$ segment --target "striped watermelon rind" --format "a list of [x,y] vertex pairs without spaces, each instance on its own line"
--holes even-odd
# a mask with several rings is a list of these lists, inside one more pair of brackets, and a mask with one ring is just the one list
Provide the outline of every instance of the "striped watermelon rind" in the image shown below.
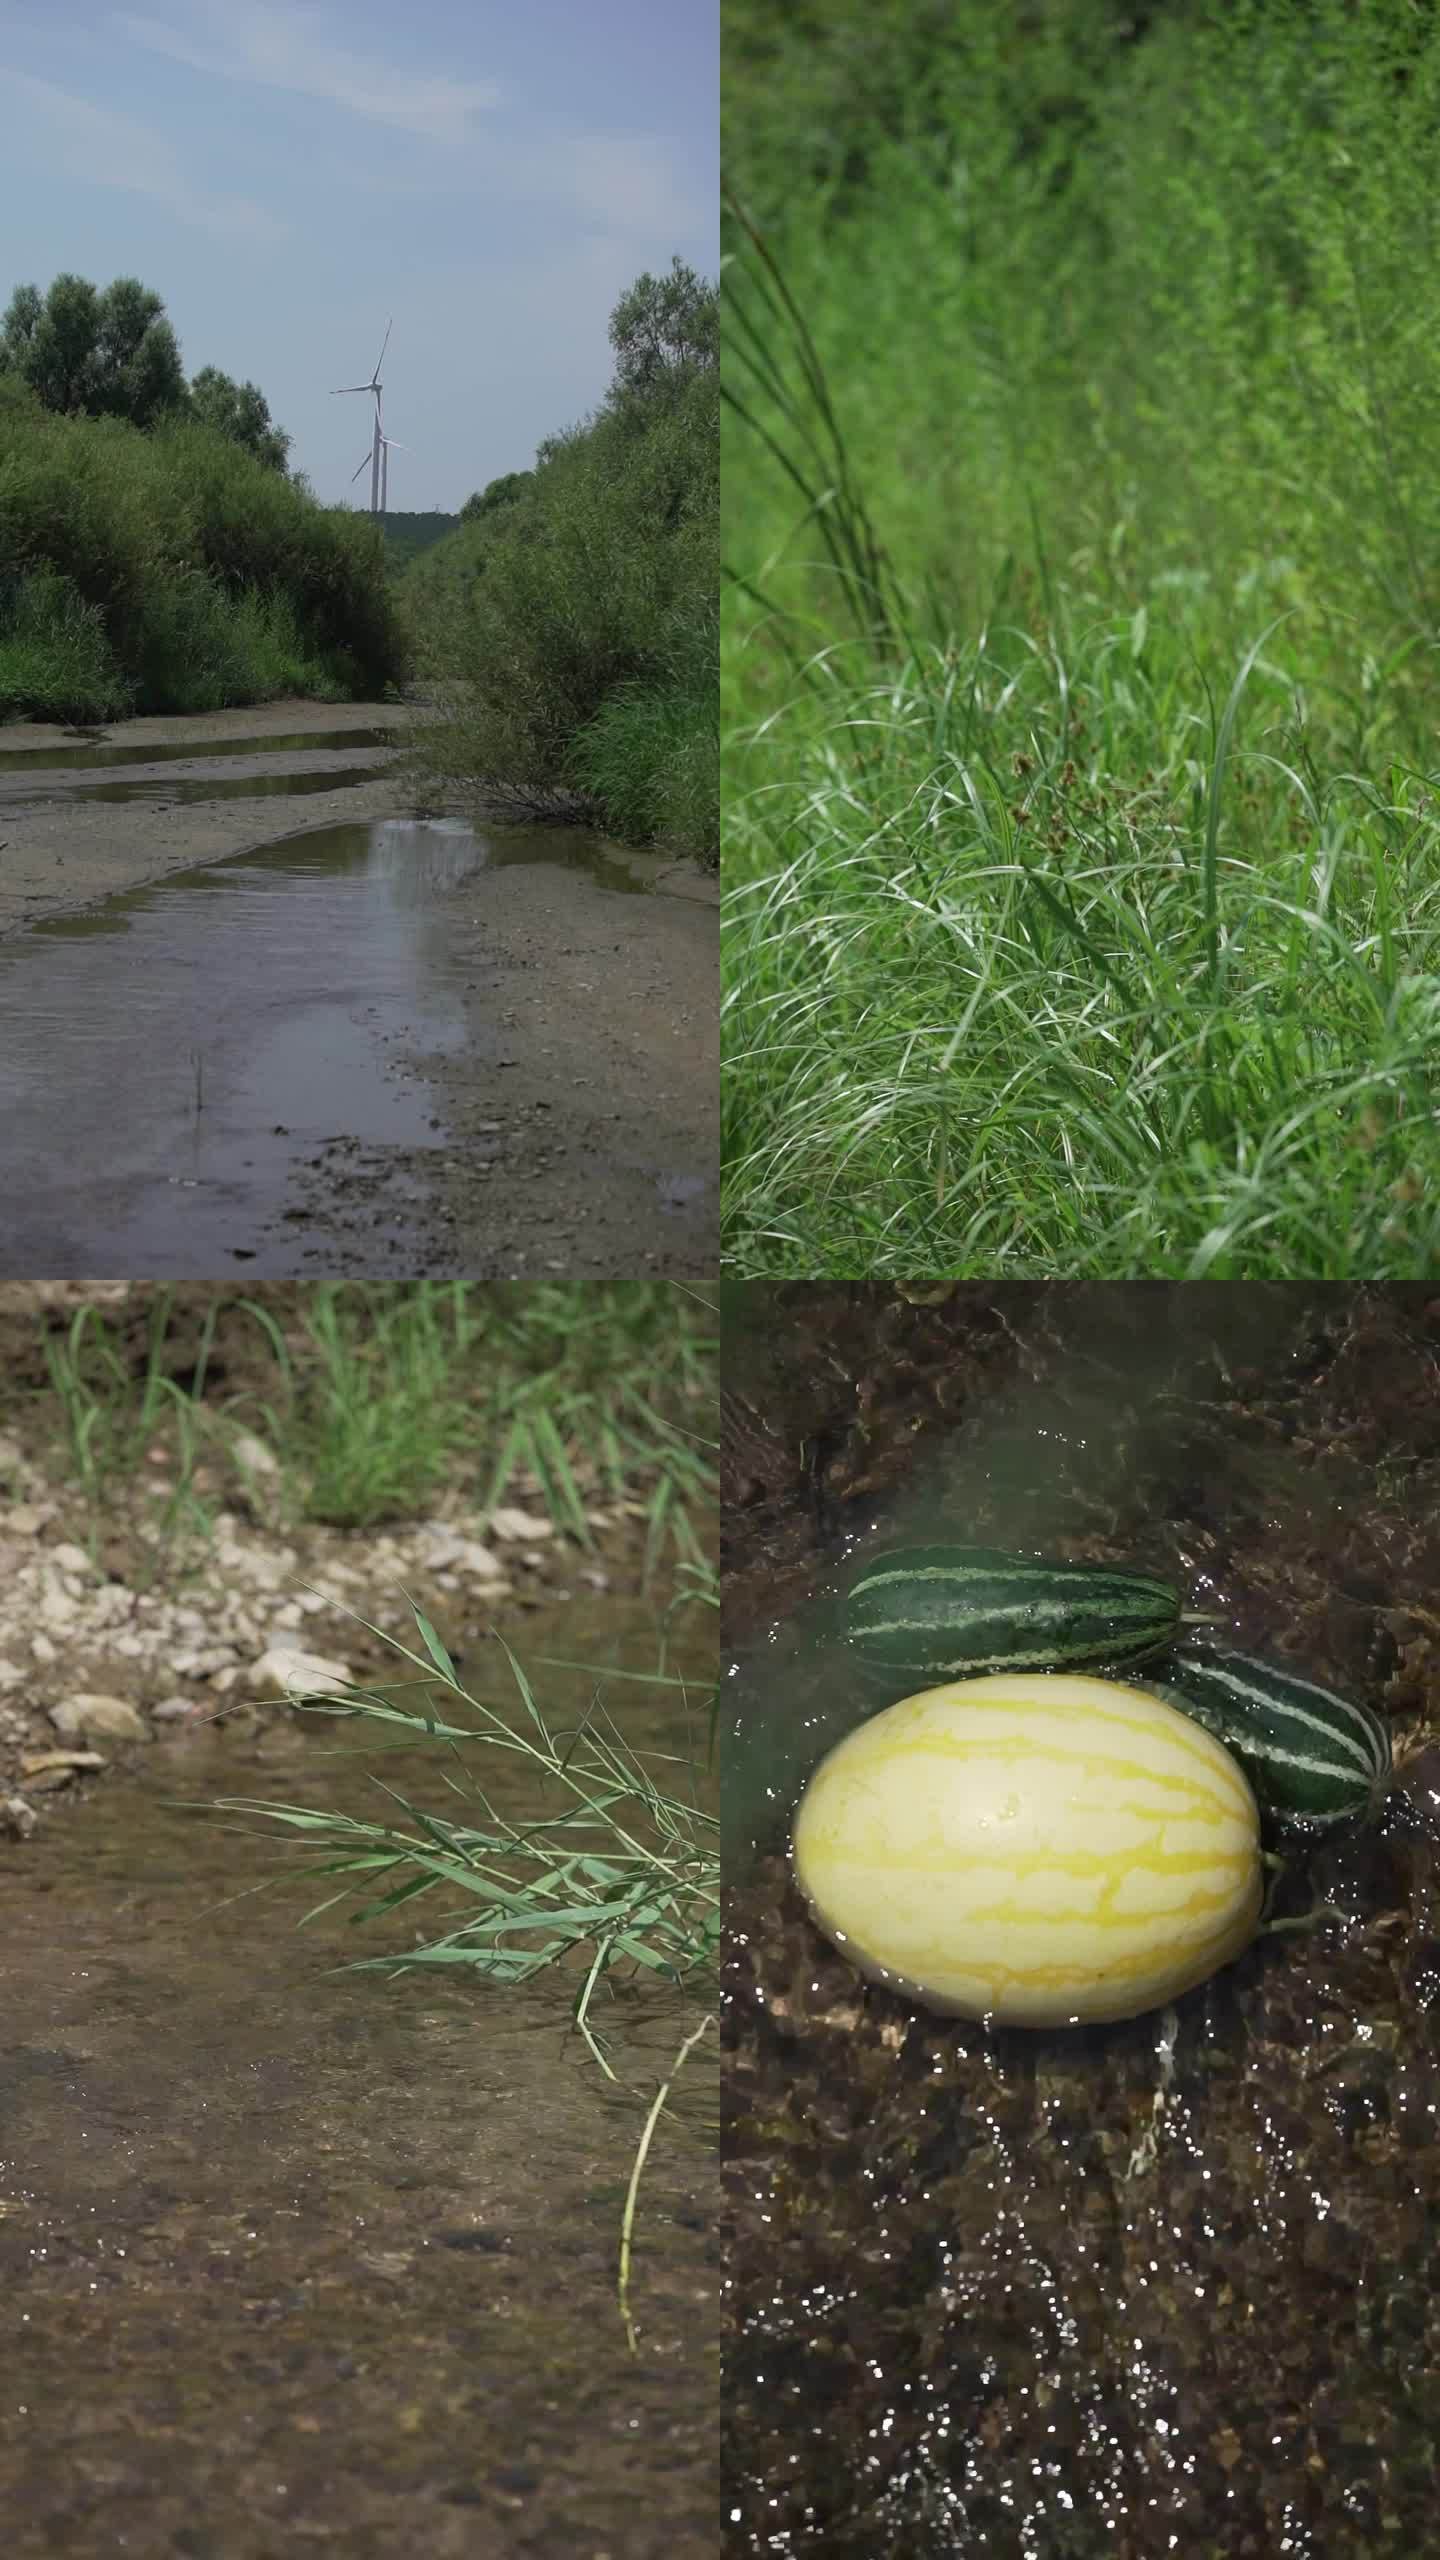
[[854,1729],[822,1759],[794,1816],[791,1847],[795,1878],[816,1924],[866,1977],[933,2010],[1026,2027],[1107,2022],[1165,2005],[1236,1958],[1254,1937],[1264,1905],[1257,1805],[1237,1759],[1192,1719],[1145,1690],[1074,1674],[1005,1673],[939,1687],[901,1701]]
[[889,1550],[869,1558],[846,1598],[846,1634],[851,1651],[875,1671],[896,1679],[936,1682],[1004,1671],[1091,1671],[1134,1662],[1159,1653],[1173,1642],[1179,1623],[1180,1598],[1171,1586],[1153,1577],[1091,1563],[1060,1563],[978,1547],[935,1546]]
[[1290,1668],[1227,1648],[1199,1644],[1173,1653],[1160,1680],[1147,1677],[1145,1685],[1211,1733],[1238,1758],[1265,1809],[1276,1816],[1313,1826],[1328,1825],[1370,1811],[1384,1792],[1393,1762],[1387,1723],[1365,1706],[1341,1696]]

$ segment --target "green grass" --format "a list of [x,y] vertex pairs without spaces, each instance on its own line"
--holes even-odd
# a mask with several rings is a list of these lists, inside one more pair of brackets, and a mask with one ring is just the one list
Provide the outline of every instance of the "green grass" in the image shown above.
[[[97,1521],[160,1448],[169,1486],[156,1537],[207,1527],[219,1471],[235,1468],[260,1510],[357,1527],[424,1514],[444,1489],[461,1489],[480,1529],[501,1502],[539,1503],[558,1531],[591,1545],[590,1509],[623,1502],[644,1525],[644,1571],[701,1566],[709,1553],[702,1521],[715,1497],[715,1341],[713,1311],[700,1294],[660,1281],[530,1286],[316,1284],[296,1291],[290,1305],[214,1297],[197,1322],[182,1292],[160,1287],[145,1299],[143,1343],[136,1341],[129,1313],[82,1303],[62,1334],[41,1329],[62,1467]],[[246,1459],[246,1434],[258,1436],[276,1463],[275,1475],[255,1472]]]
[[719,857],[719,742],[715,663],[716,633],[708,618],[702,619],[690,648],[667,670],[665,683],[633,683],[615,692],[578,736],[571,751],[571,770],[595,804],[608,830],[621,838],[696,852],[713,862]]
[[[306,1873],[340,1883],[305,1915],[311,1921],[362,1892],[349,1921],[363,1925],[437,1895],[445,1908],[433,1934],[403,1950],[359,1959],[355,1967],[395,1975],[437,1967],[464,1968],[500,1985],[521,1984],[563,1966],[574,1983],[572,2021],[601,2070],[616,2079],[596,2012],[600,1997],[641,1979],[714,2004],[717,1984],[721,1892],[717,1818],[701,1799],[697,1750],[671,1761],[675,1776],[629,1742],[605,1703],[606,1683],[637,1676],[691,1704],[695,1685],[669,1667],[668,1637],[653,1673],[596,1672],[592,1704],[576,1730],[560,1732],[545,1715],[527,1673],[504,1645],[514,1696],[499,1708],[467,1691],[439,1633],[417,1608],[417,1651],[371,1627],[420,1676],[403,1684],[303,1699],[307,1709],[377,1726],[394,1745],[432,1742],[457,1812],[425,1812],[376,1779],[399,1813],[371,1822],[322,1809],[247,1798],[222,1798],[216,1808],[280,1827],[304,1853]],[[616,2293],[632,2352],[638,2345],[630,2283],[638,2181],[675,2072],[713,2020],[713,2007],[683,2035],[672,2071],[653,2095],[641,2130],[619,2235]],[[522,1820],[493,1802],[482,1765],[491,1753],[518,1767],[535,1792]],[[717,1603],[713,1572],[684,1579],[671,1614]]]
[[730,109],[746,203],[731,206],[724,363],[725,1237],[737,1273],[1407,1277],[1440,1264],[1440,682],[1440,265],[1429,163],[1440,37],[1393,4],[1196,14],[1095,54],[1102,21],[1055,0],[1034,57],[1014,53],[992,11],[959,7],[897,101],[845,86],[843,49],[862,29],[850,0],[811,31],[807,73],[832,101],[823,153],[783,42],[744,0],[733,27]]

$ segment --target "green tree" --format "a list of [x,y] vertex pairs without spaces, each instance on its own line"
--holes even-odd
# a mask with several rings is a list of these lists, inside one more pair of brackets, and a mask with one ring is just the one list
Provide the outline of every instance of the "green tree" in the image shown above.
[[609,336],[616,360],[612,402],[669,391],[701,371],[714,369],[718,360],[718,290],[676,256],[667,275],[658,278],[644,272],[615,305],[609,324]]
[[272,422],[267,401],[253,381],[240,384],[215,367],[206,367],[196,374],[190,386],[190,410],[197,421],[226,435],[269,467],[285,472],[291,438]]
[[488,483],[483,491],[473,492],[461,509],[462,522],[474,522],[514,503],[534,484],[534,471],[521,471],[504,474]]
[[533,473],[509,475],[466,503],[462,531],[416,566],[409,589],[420,646],[434,672],[461,682],[452,720],[429,743],[438,768],[519,791],[579,788],[622,832],[713,848],[717,830],[718,369],[716,291],[675,260],[666,278],[640,277],[615,306],[609,329],[617,367],[608,395],[589,419],[540,441]]
[[133,278],[119,278],[102,292],[79,275],[58,275],[43,298],[35,285],[20,286],[13,294],[0,329],[0,364],[19,372],[47,408],[62,413],[120,417],[143,429],[185,404],[185,386],[177,342],[160,297]]

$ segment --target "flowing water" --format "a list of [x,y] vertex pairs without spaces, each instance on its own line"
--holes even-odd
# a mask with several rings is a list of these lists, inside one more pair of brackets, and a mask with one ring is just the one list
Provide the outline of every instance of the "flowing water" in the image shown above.
[[[732,2229],[723,2495],[735,2553],[847,2560],[1017,2560],[1155,2560],[1171,2552],[1345,2560],[1431,2551],[1440,2399],[1440,1791],[1440,1302],[1423,1290],[973,1287],[930,1309],[864,1288],[733,1290],[726,1304],[725,1837],[728,1945],[724,2156]],[[838,1640],[839,1597],[855,1556],[877,1541],[946,1540],[1100,1558],[1172,1574],[1252,1651],[1280,1653],[1389,1714],[1402,1759],[1380,1820],[1330,1835],[1287,1884],[1284,1909],[1334,1904],[1328,1926],[1269,1938],[1175,2008],[1111,2028],[1023,2033],[938,2018],[864,1983],[810,1926],[789,1879],[784,1843],[794,1803],[824,1749],[868,1710]]]
[[[644,2104],[699,2010],[672,1990],[625,1992],[602,2016],[622,2088],[607,2083],[567,2025],[576,1978],[491,1989],[463,1969],[391,1977],[329,1969],[412,1938],[396,1921],[356,1935],[330,1916],[297,1933],[297,1918],[334,1888],[303,1883],[276,1842],[175,1801],[232,1794],[383,1810],[369,1770],[420,1803],[465,1818],[426,1754],[334,1756],[288,1719],[253,1736],[196,1737],[159,1748],[70,1820],[56,1820],[0,1870],[0,2370],[0,2493],[6,2554],[255,2560],[313,2548],[373,2560],[411,2549],[446,2560],[504,2551],[562,2560],[694,2560],[715,2551],[716,2255],[712,2072],[703,2045],[681,2080],[642,2187],[633,2289],[642,2352],[627,2355],[615,2297],[617,2230]],[[620,1708],[636,1747],[685,1749],[672,1718]],[[517,1819],[537,1806],[502,1765],[497,1793]]]
[[[470,895],[488,870],[522,862],[577,869],[601,887],[630,895],[684,893],[675,864],[559,827],[488,835],[451,820],[389,819],[312,829],[113,897],[93,910],[38,925],[0,951],[0,1186],[7,1205],[0,1268],[18,1274],[128,1270],[209,1277],[242,1259],[258,1278],[303,1274],[319,1252],[312,1211],[296,1206],[295,1178],[327,1149],[391,1150],[395,1168],[367,1224],[371,1268],[403,1268],[416,1187],[403,1168],[449,1142],[441,1105],[415,1058],[463,1054],[480,1068],[510,1064],[514,1041],[485,1009],[485,941]],[[662,1209],[689,1205],[688,1168],[661,1173],[655,1194]]]

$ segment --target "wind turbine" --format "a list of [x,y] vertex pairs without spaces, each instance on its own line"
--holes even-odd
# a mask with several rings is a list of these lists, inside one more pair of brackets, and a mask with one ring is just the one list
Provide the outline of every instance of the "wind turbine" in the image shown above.
[[[331,396],[344,396],[351,393],[372,393],[375,401],[374,431],[369,459],[371,467],[371,515],[383,514],[384,508],[381,492],[382,452],[386,441],[383,435],[380,372],[394,320],[388,321],[380,356],[371,379],[362,385],[336,387]],[[363,459],[352,479],[357,478],[364,465]]]
[[411,450],[399,440],[392,439],[382,434],[380,441],[382,450],[380,510],[383,520],[387,507],[388,477],[388,453],[393,444],[399,450]]
[[[382,521],[386,513],[388,501],[388,451],[393,447],[403,450],[411,449],[399,440],[390,438],[382,433],[379,438],[381,456],[380,473],[379,513]],[[352,483],[366,467],[367,462],[371,462],[373,471],[373,456],[365,456],[352,475]],[[374,508],[372,491],[372,513]]]

